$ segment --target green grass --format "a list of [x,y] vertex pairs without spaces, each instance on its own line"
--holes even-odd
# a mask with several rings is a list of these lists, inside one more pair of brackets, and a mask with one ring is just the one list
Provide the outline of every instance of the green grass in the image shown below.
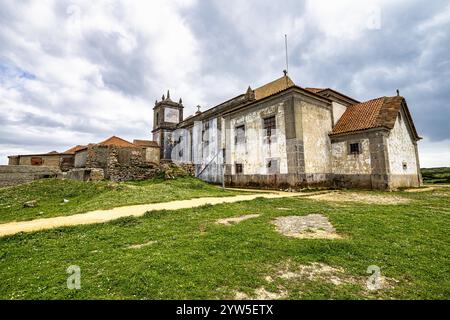
[[[20,234],[0,239],[0,263],[1,277],[0,298],[5,299],[209,299],[232,298],[236,290],[250,294],[257,288],[264,287],[270,291],[276,291],[278,286],[284,286],[290,299],[450,299],[450,246],[449,241],[450,219],[450,187],[438,190],[418,193],[377,193],[386,196],[396,195],[411,198],[412,203],[399,205],[372,205],[361,203],[333,203],[304,199],[257,199],[253,201],[204,207],[187,210],[152,212],[140,218],[128,218],[102,224],[57,229],[29,234]],[[380,266],[382,275],[399,280],[391,289],[367,293],[362,284],[334,285],[325,281],[315,280],[307,281],[279,279],[272,283],[266,282],[265,276],[274,274],[279,264],[288,261],[294,264],[324,263],[336,268],[342,267],[349,276],[365,280],[369,275],[365,272],[370,264]],[[305,215],[319,212],[327,216],[339,233],[346,237],[342,240],[306,240],[290,238],[278,234],[270,221],[277,216]],[[81,266],[81,290],[70,290],[66,288],[67,268],[71,265]],[[214,225],[215,219],[258,213],[260,217],[231,226]],[[138,249],[128,249],[130,245],[146,243],[150,241],[158,242]]]
[[444,168],[422,168],[421,171],[424,183],[437,184],[450,184],[450,168],[446,167],[442,167]]
[[[192,177],[185,177],[171,180],[156,179],[138,182],[130,182],[117,184],[114,188],[109,187],[110,183],[105,181],[95,182],[83,182],[70,180],[50,179],[45,179],[22,185],[0,189],[0,223],[58,216],[68,215],[100,209],[107,209],[120,206],[160,202],[209,196],[226,196],[238,194],[236,192],[223,190]],[[31,200],[37,200],[37,207],[24,209],[23,204]],[[70,201],[65,204],[64,199]]]

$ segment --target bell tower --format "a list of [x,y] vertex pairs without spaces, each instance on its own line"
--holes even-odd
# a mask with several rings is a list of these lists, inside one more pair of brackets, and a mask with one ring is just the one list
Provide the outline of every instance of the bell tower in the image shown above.
[[156,101],[153,109],[154,113],[153,122],[153,128],[152,132],[154,141],[158,142],[161,148],[161,153],[160,155],[161,159],[170,160],[171,156],[172,146],[171,141],[172,133],[183,119],[183,108],[184,108],[181,97],[177,103],[171,100],[169,91],[167,91],[167,96],[162,95],[162,101]]

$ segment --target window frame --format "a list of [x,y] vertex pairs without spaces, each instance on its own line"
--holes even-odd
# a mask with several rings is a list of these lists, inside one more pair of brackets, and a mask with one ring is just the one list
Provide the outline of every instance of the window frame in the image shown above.
[[[242,163],[235,163],[235,173],[236,175],[243,174],[244,172],[244,167]],[[240,168],[240,170],[237,169]]]
[[[267,116],[263,118],[262,117],[263,125],[263,129],[264,139],[270,144],[274,141],[274,137],[276,140],[276,134],[275,136],[273,131],[275,131],[276,133],[277,127],[276,114],[272,114],[274,115]],[[274,124],[272,125],[267,125],[269,124]]]
[[[241,144],[245,144],[246,142],[246,128],[245,124],[240,125],[236,126],[235,127],[235,136],[234,134],[235,145]],[[241,127],[243,132],[242,136],[239,136],[238,133],[240,130]]]
[[[362,145],[360,141],[350,141],[352,142],[348,142],[348,154],[351,155],[358,155],[362,153]],[[353,151],[352,149],[352,146],[356,146],[355,145],[357,146],[357,151]]]

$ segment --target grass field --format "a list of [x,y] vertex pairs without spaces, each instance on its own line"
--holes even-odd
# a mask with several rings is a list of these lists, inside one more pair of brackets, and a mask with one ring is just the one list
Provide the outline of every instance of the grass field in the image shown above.
[[435,184],[450,184],[450,168],[446,167],[442,167],[444,168],[425,168],[421,169],[423,179],[424,183]]
[[[450,238],[450,188],[441,187],[418,193],[398,192],[393,193],[345,191],[348,197],[362,202],[339,202],[301,198],[279,199],[258,199],[253,201],[202,207],[188,210],[153,212],[139,218],[126,218],[103,224],[64,228],[0,238],[1,299],[232,299],[238,296],[259,297],[262,291],[276,294],[271,298],[295,299],[450,299]],[[342,237],[338,240],[308,240],[287,237],[277,232],[271,221],[278,216],[302,216],[318,212],[327,217]],[[202,183],[190,180],[179,180],[153,188],[155,183],[135,184],[153,190],[162,197],[162,188],[183,189],[173,192],[173,196],[198,196],[203,192],[220,193],[215,187],[191,187]],[[104,191],[103,184],[74,187],[72,201],[83,205],[85,209],[95,207],[97,199],[110,199],[114,191]],[[388,284],[384,289],[373,291],[366,290],[367,268],[372,265],[379,266]],[[48,215],[66,214],[59,204],[67,194],[40,195],[40,188],[32,189],[43,203],[48,203]],[[81,290],[67,290],[67,269],[71,264],[81,267]],[[217,219],[240,216],[259,213],[261,216],[228,226],[214,224]],[[376,205],[363,202],[364,197],[378,197],[385,200]],[[299,270],[317,265],[322,266],[300,276]],[[123,204],[138,200],[118,197],[117,203]],[[409,203],[394,204],[399,199],[410,199]],[[89,189],[91,195],[86,197],[80,187]],[[4,211],[8,216],[4,221],[12,219],[12,211]],[[3,201],[13,201],[2,193]],[[105,206],[113,206],[113,202],[104,202]],[[149,200],[164,200],[150,196]],[[20,204],[26,197],[17,200]],[[23,218],[32,216],[21,214]]]
[[[228,196],[237,194],[237,192],[224,190],[190,177],[185,177],[174,180],[157,179],[139,182],[131,182],[116,184],[112,184],[106,181],[92,182],[87,183],[73,180],[45,179],[18,186],[0,189],[0,223],[58,216],[69,215],[100,209],[108,209],[121,206],[139,204],[160,202],[209,196]],[[23,203],[37,199],[37,206],[32,208],[24,208]],[[64,202],[65,198],[69,202]]]

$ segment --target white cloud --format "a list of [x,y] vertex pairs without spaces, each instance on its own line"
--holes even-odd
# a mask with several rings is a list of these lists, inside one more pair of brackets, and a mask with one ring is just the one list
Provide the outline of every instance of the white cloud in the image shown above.
[[430,141],[426,136],[419,144],[419,152],[420,164],[422,168],[441,167],[450,167],[450,139],[442,140],[444,141],[434,142]]

